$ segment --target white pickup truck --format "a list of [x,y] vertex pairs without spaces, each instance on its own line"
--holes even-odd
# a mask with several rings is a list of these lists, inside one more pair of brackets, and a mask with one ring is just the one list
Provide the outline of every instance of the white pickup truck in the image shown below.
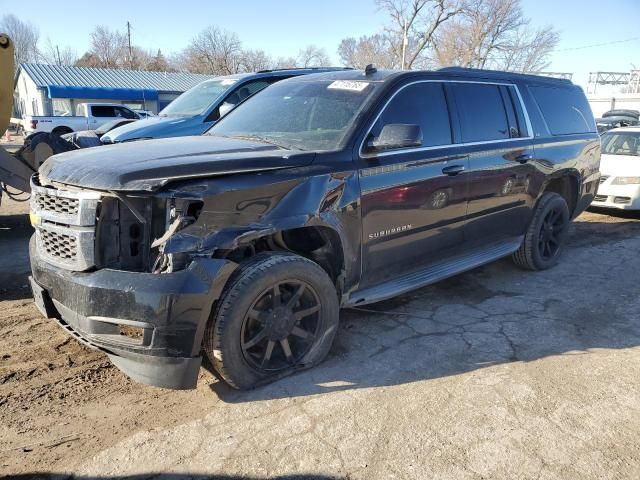
[[23,124],[25,135],[28,135],[39,132],[44,132],[62,135],[76,131],[91,130],[95,130],[105,123],[122,118],[123,120],[140,119],[141,116],[128,107],[118,104],[83,103],[76,106],[76,116],[25,116]]

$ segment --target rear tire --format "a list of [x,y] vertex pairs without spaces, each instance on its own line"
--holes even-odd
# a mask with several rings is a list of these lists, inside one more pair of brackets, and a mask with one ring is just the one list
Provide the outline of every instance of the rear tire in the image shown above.
[[339,307],[336,289],[326,272],[315,263],[303,257],[287,253],[262,253],[250,259],[233,274],[219,300],[205,332],[204,345],[205,352],[219,375],[231,386],[238,389],[249,389],[312,366],[322,361],[328,353],[336,333],[339,319]]
[[514,263],[521,268],[534,271],[547,269],[557,264],[561,255],[568,230],[570,219],[569,209],[564,198],[555,192],[548,192],[543,194],[538,203],[533,217],[521,246],[512,256]]

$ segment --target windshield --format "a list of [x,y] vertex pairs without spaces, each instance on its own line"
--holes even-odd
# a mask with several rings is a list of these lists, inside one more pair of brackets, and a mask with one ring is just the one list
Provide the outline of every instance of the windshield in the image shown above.
[[350,127],[354,124],[355,119],[374,90],[373,86],[370,82],[360,81],[306,81],[298,81],[277,83],[257,94],[250,100],[240,105],[223,120],[209,130],[209,135],[237,138],[247,138],[274,144],[286,148],[293,148],[301,150],[334,150],[340,148]]
[[225,79],[221,80],[212,80],[201,83],[187,91],[174,100],[158,114],[160,116],[178,116],[183,117],[200,115],[206,112],[213,103],[238,80],[233,79]]
[[609,132],[601,136],[602,150],[602,154],[640,156],[640,131],[636,132]]

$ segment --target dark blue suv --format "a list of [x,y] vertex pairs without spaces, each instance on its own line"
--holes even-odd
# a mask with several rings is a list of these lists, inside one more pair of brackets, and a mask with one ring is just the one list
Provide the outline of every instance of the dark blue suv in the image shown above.
[[216,77],[201,83],[179,96],[156,116],[123,125],[108,132],[101,137],[102,143],[109,144],[137,140],[196,135],[204,133],[235,106],[271,84],[284,79],[307,74],[343,70],[343,68],[300,68],[298,69],[264,70],[259,72]]

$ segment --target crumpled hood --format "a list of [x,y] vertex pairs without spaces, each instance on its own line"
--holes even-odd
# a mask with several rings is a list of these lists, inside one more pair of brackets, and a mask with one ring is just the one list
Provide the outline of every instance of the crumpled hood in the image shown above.
[[57,182],[89,189],[123,191],[150,191],[158,189],[170,181],[238,173],[255,172],[309,165],[316,154],[294,150],[287,150],[265,143],[205,135],[201,136],[151,140],[77,150],[53,156],[46,160],[39,170],[41,183]]
[[108,132],[101,137],[102,143],[106,144],[117,143],[139,139],[162,138],[200,134],[210,127],[212,123],[204,124],[201,117],[164,117],[156,116],[144,119],[118,127]]

